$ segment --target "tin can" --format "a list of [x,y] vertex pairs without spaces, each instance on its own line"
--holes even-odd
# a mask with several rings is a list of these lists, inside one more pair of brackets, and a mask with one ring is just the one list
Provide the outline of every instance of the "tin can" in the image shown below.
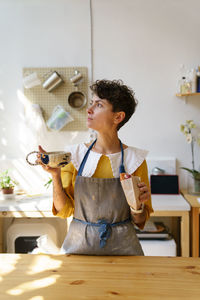
[[51,73],[49,77],[44,81],[42,85],[45,90],[46,88],[48,92],[50,92],[56,88],[61,84],[64,82],[60,75],[55,71],[52,73]]

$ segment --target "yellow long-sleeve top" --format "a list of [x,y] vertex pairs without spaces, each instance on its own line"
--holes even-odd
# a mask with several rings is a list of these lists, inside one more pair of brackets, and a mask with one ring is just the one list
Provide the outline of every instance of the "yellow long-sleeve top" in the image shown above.
[[[65,205],[62,209],[61,211],[57,212],[54,206],[53,206],[52,210],[53,214],[59,217],[64,218],[70,217],[74,212],[74,190],[75,180],[78,172],[77,171],[72,162],[62,168],[61,173],[62,184],[67,196]],[[102,155],[99,160],[96,170],[92,177],[101,178],[114,178],[113,174],[110,161],[108,157],[106,155]],[[148,173],[146,161],[145,159],[142,163],[136,170],[132,175],[138,176],[140,177],[142,182],[146,182],[144,183],[149,187]],[[151,197],[146,203],[145,201],[146,212],[147,210],[147,216],[146,221],[149,217],[151,212],[153,212],[151,201]],[[144,225],[145,224],[141,224],[141,229]]]

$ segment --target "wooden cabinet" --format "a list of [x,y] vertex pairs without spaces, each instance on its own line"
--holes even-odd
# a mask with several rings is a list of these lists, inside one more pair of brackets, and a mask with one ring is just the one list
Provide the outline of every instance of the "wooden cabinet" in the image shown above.
[[200,205],[199,198],[200,200],[200,195],[198,196],[187,194],[189,193],[185,190],[183,190],[181,191],[184,197],[188,202],[191,206],[191,239],[192,253],[192,257],[199,257],[199,238],[200,240],[199,233],[200,235],[199,228],[199,221],[200,209]]
[[189,247],[190,243],[189,234],[189,218],[190,206],[187,202],[182,195],[152,195],[152,204],[154,211],[155,212],[151,214],[151,216],[160,217],[179,217],[181,221],[180,222],[181,234],[180,232],[181,252],[181,256],[185,257],[189,257],[190,253],[190,249]]

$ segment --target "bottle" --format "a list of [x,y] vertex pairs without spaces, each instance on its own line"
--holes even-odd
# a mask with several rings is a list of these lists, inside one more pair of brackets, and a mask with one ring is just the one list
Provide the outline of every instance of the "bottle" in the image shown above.
[[198,67],[196,75],[197,75],[197,84],[196,82],[197,86],[196,91],[198,93],[200,93],[200,67]]
[[183,77],[187,76],[186,75],[186,71],[185,66],[184,64],[180,64],[179,68],[178,77],[179,79],[177,83],[177,92],[178,94],[183,92],[181,92],[181,87],[183,84]]
[[191,87],[191,91],[192,93],[196,93],[197,89],[197,74],[195,69],[192,69],[190,72]]
[[187,78],[184,76],[183,75],[180,85],[180,90],[181,94],[187,94],[191,92],[191,82],[185,79]]
[[177,92],[183,94],[188,94],[192,92],[192,85],[193,73],[192,75],[191,71],[186,70],[185,65],[183,64],[181,64],[179,70],[179,75],[181,78],[178,82],[178,87]]

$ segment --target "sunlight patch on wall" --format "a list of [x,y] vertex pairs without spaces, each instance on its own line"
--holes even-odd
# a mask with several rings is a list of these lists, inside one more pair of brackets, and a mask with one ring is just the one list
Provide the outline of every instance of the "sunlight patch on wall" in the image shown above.
[[17,96],[20,102],[23,104],[24,108],[24,114],[22,113],[20,114],[20,118],[22,121],[19,126],[19,131],[18,133],[20,145],[19,145],[24,154],[28,154],[28,152],[35,150],[37,150],[39,144],[47,138],[48,131],[47,130],[46,125],[41,114],[39,110],[37,109],[36,104],[32,104],[22,91],[18,89],[17,92]]
[[9,169],[9,172],[13,179],[19,183],[19,185],[17,185],[15,190],[22,190],[29,194],[30,195],[35,194],[48,193],[52,191],[49,187],[48,191],[44,185],[49,179],[50,175],[41,168],[43,167],[39,166],[33,167],[29,165],[26,161],[26,157],[24,156],[23,158],[19,159],[6,159],[2,154],[1,158],[0,165],[1,170],[4,170]]
[[28,165],[25,159],[26,158],[22,159],[17,159],[13,161],[13,166],[16,170],[12,173],[14,174],[14,178],[19,182],[22,188],[23,189],[30,194],[39,193],[46,193],[47,191],[44,185],[48,180],[49,178],[49,174],[43,170],[40,166],[33,167]]
[[1,100],[0,103],[0,110],[5,110],[4,104]]
[[17,95],[19,100],[23,105],[24,103],[24,107],[25,106],[29,104],[30,106],[30,103],[28,99],[19,88],[17,91]]
[[7,140],[5,138],[1,138],[1,144],[5,146],[7,146]]

